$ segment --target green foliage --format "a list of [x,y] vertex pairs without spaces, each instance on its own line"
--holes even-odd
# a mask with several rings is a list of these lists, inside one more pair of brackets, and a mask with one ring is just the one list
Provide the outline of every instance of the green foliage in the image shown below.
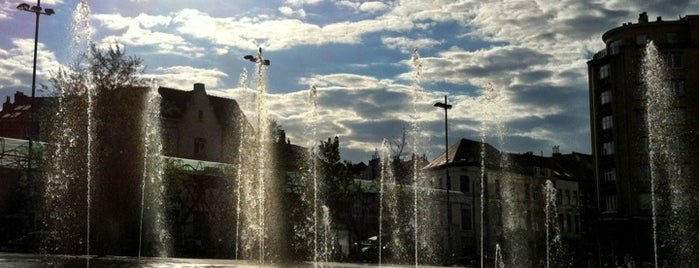
[[330,210],[334,222],[345,222],[351,219],[351,211],[352,203],[359,191],[359,186],[354,183],[354,177],[350,172],[345,163],[340,162],[339,141],[339,137],[322,141],[319,147],[318,157],[319,169],[322,180],[322,192],[326,199],[326,203]]
[[89,69],[91,80],[98,89],[114,89],[124,87],[133,87],[146,85],[146,80],[141,75],[145,72],[145,68],[142,64],[142,59],[134,56],[127,56],[117,42],[110,46],[107,50],[98,49],[94,43],[90,45]]
[[49,91],[49,95],[78,95],[86,93],[89,87],[92,86],[97,89],[113,89],[127,87],[135,87],[148,85],[146,79],[142,76],[146,70],[140,57],[126,55],[124,50],[117,42],[105,49],[101,49],[91,43],[89,53],[80,55],[76,59],[67,69],[62,67],[55,73],[54,72],[49,80],[54,92]]

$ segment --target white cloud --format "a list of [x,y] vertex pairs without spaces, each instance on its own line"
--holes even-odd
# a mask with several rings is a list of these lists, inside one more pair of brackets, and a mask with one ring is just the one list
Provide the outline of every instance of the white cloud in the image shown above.
[[[32,77],[34,40],[33,39],[12,39],[12,47],[6,50],[0,48],[0,94],[4,102],[4,96],[8,96],[16,91],[23,91],[26,95],[30,95]],[[37,88],[36,95],[42,95],[41,88],[41,84],[47,84],[51,73],[57,71],[60,65],[54,53],[48,50],[43,43],[39,43],[37,54],[37,77],[36,82]]]
[[127,17],[117,14],[96,14],[92,17],[99,22],[103,26],[110,30],[119,32],[118,36],[116,34],[104,36],[101,40],[102,45],[116,41],[129,47],[138,46],[151,46],[156,48],[155,53],[166,54],[170,53],[192,57],[203,57],[204,48],[193,46],[180,36],[167,31],[158,29],[158,27],[165,27],[170,24],[171,18],[164,16],[152,16],[144,14],[140,14],[133,18]]
[[169,67],[160,67],[155,69],[154,72],[148,74],[146,77],[155,79],[159,81],[159,85],[162,86],[180,89],[191,89],[194,83],[204,83],[208,89],[216,89],[222,85],[222,79],[227,77],[228,75],[220,70],[214,69],[195,68],[190,66],[173,66]]
[[288,17],[294,17],[305,18],[306,16],[306,12],[302,9],[295,10],[292,8],[287,6],[283,6],[278,8],[279,12]]
[[421,49],[430,48],[436,45],[441,44],[441,41],[436,40],[428,38],[413,39],[406,37],[382,37],[382,43],[390,49],[398,49],[404,53],[410,53],[416,48]]
[[230,18],[215,18],[196,10],[184,9],[173,15],[173,20],[179,33],[208,41],[218,45],[227,45],[235,47],[248,49],[252,47],[261,46],[268,50],[278,50],[287,49],[300,45],[319,45],[333,43],[355,44],[361,41],[361,37],[365,34],[384,31],[400,31],[407,30],[413,27],[412,23],[407,19],[393,18],[386,18],[353,22],[343,22],[333,23],[322,26],[308,23],[295,19],[273,19],[256,17]]
[[374,13],[382,12],[388,10],[389,6],[382,2],[376,1],[370,1],[368,2],[361,3],[359,7],[359,10],[363,12]]
[[284,3],[294,6],[312,5],[316,5],[323,2],[325,0],[285,0]]
[[359,7],[361,3],[353,1],[347,0],[341,0],[333,2],[338,6],[345,7],[346,7],[350,9],[355,12],[359,10]]

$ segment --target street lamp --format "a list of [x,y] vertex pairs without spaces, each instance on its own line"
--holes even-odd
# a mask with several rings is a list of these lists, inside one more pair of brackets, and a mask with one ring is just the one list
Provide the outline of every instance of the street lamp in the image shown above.
[[[258,141],[261,148],[265,148],[267,145],[263,138],[268,133],[263,133],[262,128],[263,126],[268,125],[263,115],[264,114],[264,104],[263,102],[265,93],[264,88],[263,66],[270,66],[270,61],[263,58],[261,47],[258,50],[257,56],[249,55],[243,56],[244,59],[257,64],[258,86],[259,91],[258,98],[257,124],[260,128],[258,131]],[[264,154],[265,149],[263,149],[258,151],[260,173],[258,179],[258,191],[263,192],[264,181],[262,172],[264,172],[262,169],[264,166],[262,154]],[[265,226],[264,213],[265,202],[264,202],[263,194],[258,196],[258,219],[261,226]],[[264,245],[265,239],[261,232],[259,236],[259,259],[260,265],[264,260]]]
[[449,173],[449,158],[448,125],[448,110],[452,108],[453,105],[447,104],[447,96],[444,96],[444,103],[440,102],[435,103],[434,106],[444,109],[445,135],[445,163],[446,185],[446,196],[447,218],[447,227],[448,249],[448,253],[450,257],[452,254],[452,245],[451,228],[452,214],[450,204],[450,193],[451,183]]
[[257,57],[256,57],[252,55],[247,55],[243,57],[244,59],[263,65],[270,65],[270,61],[267,59],[263,59],[262,56],[262,50],[263,49],[259,48]]
[[37,54],[38,44],[39,21],[40,15],[45,15],[49,16],[55,14],[54,10],[50,8],[44,9],[40,6],[40,0],[37,0],[37,5],[30,7],[30,4],[22,3],[17,6],[18,10],[34,13],[36,14],[35,29],[34,41],[33,64],[32,78],[31,97],[31,102],[30,117],[28,139],[29,139],[28,150],[28,170],[31,170],[32,147],[32,143],[34,132],[34,111],[36,110],[35,101],[36,77]]

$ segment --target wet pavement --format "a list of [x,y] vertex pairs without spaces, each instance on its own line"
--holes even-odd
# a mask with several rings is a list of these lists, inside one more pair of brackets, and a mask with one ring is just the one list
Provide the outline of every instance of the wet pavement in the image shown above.
[[[93,256],[59,255],[26,254],[14,253],[6,253],[0,252],[0,267],[19,268],[61,267],[81,267],[102,268],[142,267],[147,268],[151,267],[176,268],[197,268],[201,267],[205,268],[232,267],[297,267],[301,268],[310,267],[347,268],[372,267],[379,267],[377,264],[349,263],[321,263],[303,262],[292,264],[261,264],[255,261],[239,260],[213,259],[166,258],[141,257],[143,258],[119,256]],[[397,265],[383,264],[381,267],[415,267],[412,265]],[[434,266],[419,266],[422,267],[436,267]]]

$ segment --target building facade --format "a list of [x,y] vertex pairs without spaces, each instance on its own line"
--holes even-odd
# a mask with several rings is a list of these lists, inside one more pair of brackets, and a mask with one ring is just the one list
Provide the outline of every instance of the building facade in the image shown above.
[[[595,189],[597,206],[600,212],[596,226],[599,247],[597,252],[601,255],[600,266],[604,263],[618,263],[625,258],[643,262],[651,262],[653,254],[652,222],[653,188],[652,183],[667,181],[671,176],[667,174],[661,175],[651,163],[648,126],[649,114],[668,112],[672,121],[652,123],[668,125],[674,130],[664,135],[675,137],[678,142],[665,145],[669,150],[682,155],[678,167],[674,168],[687,181],[697,181],[697,157],[699,150],[697,134],[699,129],[699,77],[695,76],[699,68],[699,15],[688,15],[677,20],[664,21],[660,16],[654,21],[650,21],[646,12],[640,14],[637,23],[626,23],[603,34],[605,48],[596,54],[588,63],[590,114],[592,141],[592,151],[596,181]],[[651,40],[657,48],[664,62],[666,90],[670,91],[673,101],[666,111],[646,111],[650,97],[642,75],[645,48]],[[651,179],[651,173],[657,174]]]
[[[436,179],[438,188],[446,190],[447,167],[450,181],[449,200],[443,197],[433,200],[440,203],[438,211],[446,211],[448,205],[451,211],[450,230],[451,241],[442,235],[443,244],[452,243],[453,256],[468,262],[480,262],[481,254],[486,265],[490,265],[499,260],[508,266],[527,267],[541,267],[546,255],[546,228],[550,229],[549,243],[553,241],[555,228],[562,239],[561,249],[557,255],[559,262],[563,260],[577,262],[588,257],[577,254],[581,245],[581,237],[586,231],[582,225],[588,215],[583,213],[587,194],[580,191],[590,182],[591,166],[588,156],[576,153],[562,155],[556,149],[550,157],[538,156],[531,153],[517,154],[500,152],[491,145],[466,139],[463,139],[449,147],[448,164],[445,165],[445,153],[438,157],[426,167]],[[551,181],[556,190],[555,209],[550,212],[551,222],[546,222],[546,198],[544,187],[547,181]],[[447,212],[439,214],[443,221],[447,221]]]

